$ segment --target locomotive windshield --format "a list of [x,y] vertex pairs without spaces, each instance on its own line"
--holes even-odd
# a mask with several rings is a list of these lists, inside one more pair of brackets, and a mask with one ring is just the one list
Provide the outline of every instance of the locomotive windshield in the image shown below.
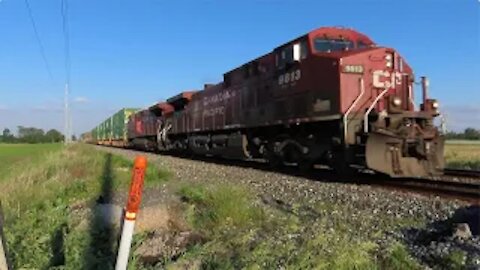
[[338,51],[349,50],[354,48],[354,44],[351,40],[334,39],[316,38],[314,41],[314,46],[316,51],[319,52],[327,52]]

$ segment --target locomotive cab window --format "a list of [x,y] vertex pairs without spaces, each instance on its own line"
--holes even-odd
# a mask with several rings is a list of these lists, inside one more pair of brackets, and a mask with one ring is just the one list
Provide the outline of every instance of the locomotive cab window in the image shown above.
[[287,64],[300,61],[306,58],[308,54],[308,50],[307,43],[306,41],[302,41],[287,46],[279,50],[277,54],[276,55],[276,64],[278,68],[284,68]]
[[372,46],[362,41],[358,41],[357,44],[357,48],[359,49],[368,48]]
[[349,50],[354,48],[354,44],[351,40],[335,39],[319,38],[315,38],[314,43],[314,47],[316,52],[327,52],[340,51]]

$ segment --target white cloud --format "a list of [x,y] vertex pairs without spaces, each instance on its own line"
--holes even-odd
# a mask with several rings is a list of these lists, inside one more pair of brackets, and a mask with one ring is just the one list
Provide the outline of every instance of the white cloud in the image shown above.
[[76,103],[88,103],[89,101],[89,99],[85,97],[76,97],[72,100]]

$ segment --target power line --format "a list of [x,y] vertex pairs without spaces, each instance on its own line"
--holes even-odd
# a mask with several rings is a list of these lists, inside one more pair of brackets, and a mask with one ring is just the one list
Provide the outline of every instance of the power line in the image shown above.
[[28,0],[25,0],[25,4],[27,9],[31,24],[34,31],[35,37],[39,47],[41,55],[47,71],[49,77],[52,82],[53,78],[49,63],[48,63],[44,47],[42,42],[34,19],[30,5]]

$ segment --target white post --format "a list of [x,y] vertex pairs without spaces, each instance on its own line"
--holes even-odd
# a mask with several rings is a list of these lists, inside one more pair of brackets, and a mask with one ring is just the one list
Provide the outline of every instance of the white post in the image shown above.
[[140,205],[143,188],[145,172],[147,165],[147,159],[142,156],[137,156],[135,160],[134,165],[131,184],[125,213],[123,226],[119,249],[116,263],[115,270],[126,270],[127,268],[134,228],[136,218]]
[[4,245],[5,242],[3,238],[3,223],[4,219],[2,205],[0,201],[0,270],[9,270],[8,264],[6,256],[6,253]]
[[2,239],[0,234],[0,270],[7,270],[9,269],[7,263],[5,252],[3,246],[3,244]]
[[131,245],[134,230],[135,220],[131,220],[125,219],[124,222],[122,232],[120,245],[117,258],[115,270],[123,270],[127,269],[128,262]]

